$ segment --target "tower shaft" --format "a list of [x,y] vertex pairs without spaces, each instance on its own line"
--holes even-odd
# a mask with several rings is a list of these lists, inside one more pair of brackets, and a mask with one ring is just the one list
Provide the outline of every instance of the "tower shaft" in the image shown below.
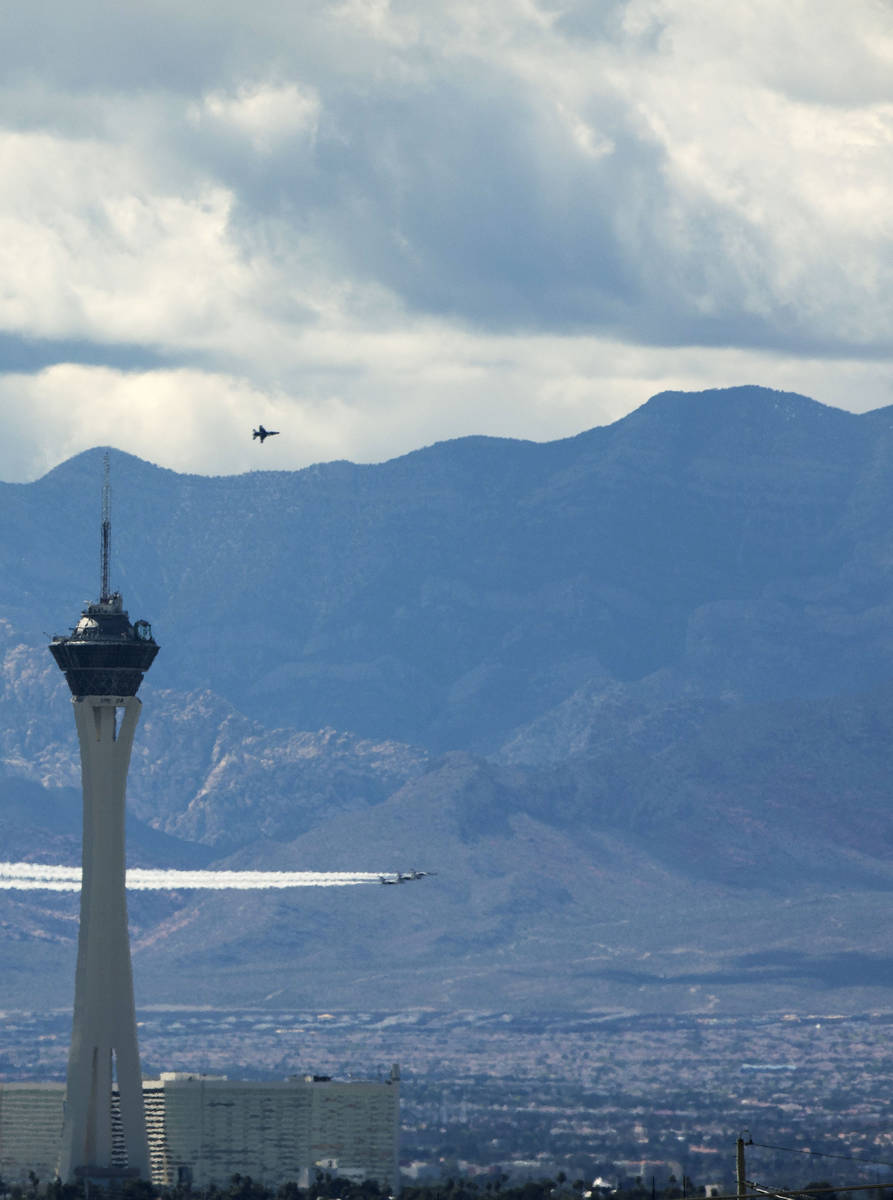
[[148,1178],[149,1162],[136,1027],[125,886],[125,787],[134,734],[142,704],[135,696],[76,695],[72,699],[80,748],[83,792],[83,866],[74,1013],[60,1163],[60,1177],[67,1182],[81,1175],[100,1177],[116,1174],[123,1165],[112,1146],[112,1084],[117,1084],[127,1173]]

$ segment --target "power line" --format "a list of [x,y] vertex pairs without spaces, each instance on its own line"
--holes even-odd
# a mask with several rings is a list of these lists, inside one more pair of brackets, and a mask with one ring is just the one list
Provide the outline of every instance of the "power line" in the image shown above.
[[851,1155],[838,1154],[807,1149],[764,1144],[752,1141],[747,1144],[758,1147],[783,1152],[797,1153],[803,1155],[836,1159],[860,1163],[867,1165],[885,1166],[893,1168],[893,1162],[882,1160],[872,1160]]
[[[790,1200],[795,1197],[811,1197],[828,1196],[832,1194],[862,1191],[890,1191],[889,1187],[883,1184],[876,1183],[855,1185],[816,1187],[801,1189],[771,1188],[746,1179],[745,1184],[748,1191],[756,1192],[763,1196],[777,1197],[781,1200]],[[736,1192],[710,1198],[712,1200],[742,1200],[741,1193]],[[755,1200],[752,1196],[747,1200]]]
[[889,1190],[882,1184],[877,1183],[854,1185],[818,1187],[813,1187],[805,1189],[794,1189],[772,1188],[748,1180],[745,1185],[750,1190],[785,1200],[792,1197],[808,1197],[835,1194],[845,1192],[868,1191],[880,1191]]

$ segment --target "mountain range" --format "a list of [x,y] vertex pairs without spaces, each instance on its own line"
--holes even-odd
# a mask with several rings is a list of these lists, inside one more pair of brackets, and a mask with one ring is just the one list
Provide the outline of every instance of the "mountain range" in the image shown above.
[[[113,450],[113,580],[132,616],[149,619],[162,649],[140,692],[144,705],[129,778],[131,864],[387,872],[415,868],[438,872],[409,886],[238,892],[133,893],[130,906],[138,1003],[238,1005],[739,1012],[820,1005],[859,1011],[893,1002],[893,827],[889,799],[893,754],[893,407],[857,415],[794,394],[744,386],[700,393],[663,392],[617,423],[549,444],[475,437],[440,443],[377,466],[335,462],[297,471],[210,478],[177,474]],[[99,499],[104,448],[94,448],[29,484],[0,484],[0,829],[5,859],[76,863],[79,855],[79,765],[68,691],[45,647],[99,592]],[[77,897],[36,892],[0,892],[3,1007],[69,1004],[74,967]]]

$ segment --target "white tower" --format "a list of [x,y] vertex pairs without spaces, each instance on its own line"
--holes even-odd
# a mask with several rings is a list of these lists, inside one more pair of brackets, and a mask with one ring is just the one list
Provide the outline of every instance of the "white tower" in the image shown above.
[[[109,592],[110,496],[106,454],[102,514],[101,593],[98,602],[88,605],[70,636],[54,638],[49,647],[71,690],[81,757],[83,797],[83,864],[74,1011],[59,1170],[63,1182],[149,1176],[149,1163],[136,1028],[125,887],[125,787],[134,734],[141,706],[136,693],[159,648],[146,621],[131,624],[119,594]],[[120,1129],[123,1141],[112,1142],[113,1090],[120,1107]]]

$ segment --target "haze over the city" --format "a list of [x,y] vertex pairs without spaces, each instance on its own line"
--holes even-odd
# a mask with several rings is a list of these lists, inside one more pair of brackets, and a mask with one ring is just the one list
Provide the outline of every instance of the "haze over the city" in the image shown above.
[[[381,0],[280,4],[186,6],[153,0],[136,8],[92,0],[78,6],[49,2],[8,8],[0,19],[2,78],[0,226],[0,479],[29,481],[86,447],[108,443],[174,470],[222,475],[257,468],[293,469],[321,460],[379,461],[440,439],[478,433],[547,440],[613,421],[661,389],[760,383],[861,412],[890,402],[893,12],[874,0],[841,5],[699,0],[496,0],[484,6],[457,0],[426,4]],[[249,436],[258,422],[282,432],[262,447]]]

